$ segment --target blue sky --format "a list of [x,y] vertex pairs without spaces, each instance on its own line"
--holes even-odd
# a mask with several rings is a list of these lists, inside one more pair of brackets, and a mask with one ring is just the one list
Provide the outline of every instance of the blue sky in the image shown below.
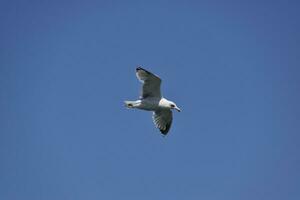
[[[0,96],[0,199],[42,200],[123,199],[160,199],[251,200],[255,199],[296,200],[300,199],[300,161],[299,154],[300,106],[300,81],[299,74],[300,30],[299,1],[137,1],[47,1],[4,1],[0,2]],[[141,87],[134,74],[136,65],[140,65],[163,78],[162,90],[165,97],[176,102],[183,112],[174,114],[173,126],[165,139],[153,125],[150,112],[124,109],[123,101],[137,99]]]

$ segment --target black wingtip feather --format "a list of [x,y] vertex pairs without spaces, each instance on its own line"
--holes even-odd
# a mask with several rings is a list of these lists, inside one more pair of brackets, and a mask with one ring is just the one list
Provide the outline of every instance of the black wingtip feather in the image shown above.
[[164,130],[160,130],[161,134],[166,135],[167,135],[168,131]]
[[167,135],[168,131],[169,132],[171,125],[172,124],[166,124],[166,125],[165,129],[160,129],[160,131],[163,135]]
[[141,68],[143,67],[137,66],[136,71],[142,70],[145,71],[145,69]]
[[142,70],[149,74],[153,74],[152,73],[143,68],[139,66],[136,68],[136,71]]

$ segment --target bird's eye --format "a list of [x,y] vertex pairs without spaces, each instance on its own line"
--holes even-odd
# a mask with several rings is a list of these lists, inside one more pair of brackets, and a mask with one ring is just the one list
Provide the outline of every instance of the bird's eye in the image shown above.
[[176,106],[172,104],[171,103],[171,107],[174,108]]

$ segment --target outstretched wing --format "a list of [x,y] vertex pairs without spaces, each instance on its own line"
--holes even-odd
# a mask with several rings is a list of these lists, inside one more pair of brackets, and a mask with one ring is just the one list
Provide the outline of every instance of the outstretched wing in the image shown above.
[[136,74],[138,79],[143,83],[141,95],[141,98],[154,97],[161,98],[161,90],[160,92],[161,79],[157,76],[150,72],[140,67],[137,67],[136,70]]
[[158,129],[159,129],[162,134],[166,135],[170,129],[172,122],[172,111],[168,109],[160,109],[162,110],[158,110],[154,112],[153,113],[153,119],[154,123]]

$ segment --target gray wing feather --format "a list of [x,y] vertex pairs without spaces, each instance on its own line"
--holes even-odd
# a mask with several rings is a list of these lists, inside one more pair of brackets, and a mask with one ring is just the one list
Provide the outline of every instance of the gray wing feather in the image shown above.
[[154,97],[161,98],[161,90],[160,92],[161,79],[157,76],[150,72],[140,67],[139,67],[137,68],[136,69],[136,74],[138,79],[143,83],[141,95],[141,98]]
[[163,109],[165,110],[160,110],[153,112],[153,119],[154,123],[158,129],[159,129],[162,134],[166,135],[170,129],[172,122],[172,111],[168,109]]

